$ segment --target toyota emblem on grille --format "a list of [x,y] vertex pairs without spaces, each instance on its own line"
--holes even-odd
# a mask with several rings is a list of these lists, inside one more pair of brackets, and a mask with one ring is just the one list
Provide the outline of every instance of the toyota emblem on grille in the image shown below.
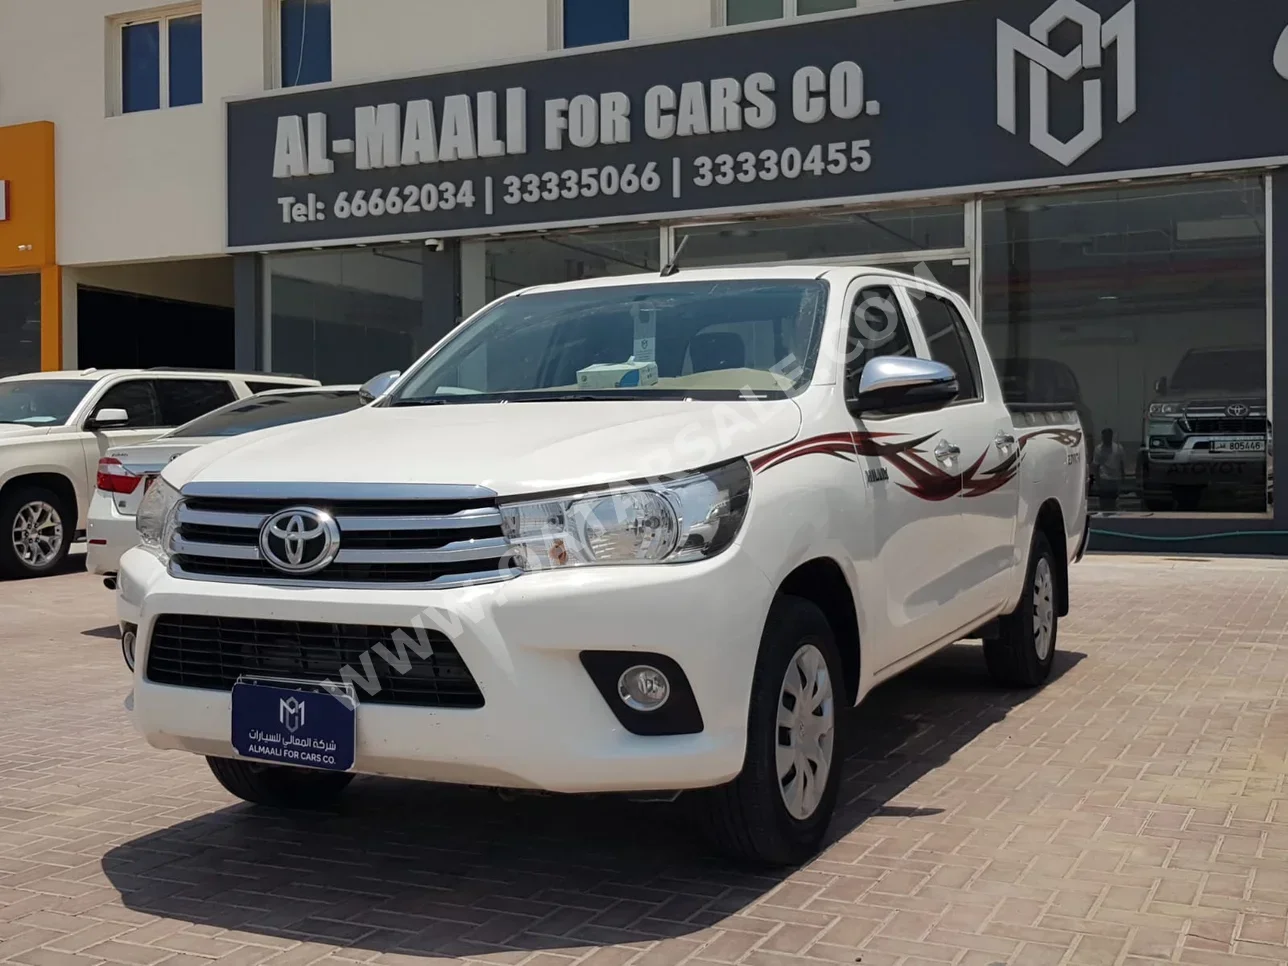
[[1229,406],[1226,411],[1227,415],[1231,417],[1238,418],[1246,417],[1249,413],[1249,407],[1244,404],[1237,403]]
[[317,572],[332,563],[340,549],[340,530],[332,516],[324,511],[307,507],[293,507],[274,514],[262,526],[259,537],[259,549],[265,560],[275,568],[288,574],[305,575]]

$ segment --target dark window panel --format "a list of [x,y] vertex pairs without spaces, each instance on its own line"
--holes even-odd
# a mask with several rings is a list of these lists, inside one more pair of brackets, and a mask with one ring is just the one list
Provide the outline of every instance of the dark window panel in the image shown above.
[[564,0],[564,47],[571,48],[627,40],[629,36],[629,0]]
[[332,53],[330,0],[282,0],[280,10],[280,26],[282,86],[289,87],[328,82],[332,79]]
[[202,39],[202,19],[200,15],[185,16],[168,20],[169,84],[169,106],[174,107],[202,103],[203,94]]
[[160,105],[160,25],[157,21],[124,26],[121,31],[122,111],[126,113],[159,109]]

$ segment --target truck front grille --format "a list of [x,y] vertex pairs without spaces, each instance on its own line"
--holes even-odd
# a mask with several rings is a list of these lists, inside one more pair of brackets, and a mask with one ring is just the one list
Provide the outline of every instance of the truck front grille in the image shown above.
[[1264,436],[1266,431],[1266,420],[1264,416],[1233,417],[1225,416],[1201,417],[1187,416],[1184,422],[1186,432],[1196,435],[1255,435]]
[[395,627],[184,615],[162,615],[152,629],[146,666],[147,679],[159,684],[228,692],[240,676],[355,683],[358,702],[437,708],[469,709],[482,707],[485,701],[477,683],[449,638],[436,631],[413,628],[402,629],[416,647],[394,641]]
[[[504,537],[495,496],[475,487],[387,487],[388,492],[424,491],[425,498],[392,497],[388,499],[347,496],[345,487],[301,488],[299,494],[283,488],[282,495],[228,494],[186,489],[176,515],[176,528],[170,544],[172,573],[177,577],[276,584],[340,586],[441,587],[511,578],[519,573],[510,564],[508,540]],[[305,575],[285,573],[273,566],[260,550],[260,532],[273,513],[302,506],[324,511],[334,517],[340,531],[340,549],[333,562],[317,572]]]

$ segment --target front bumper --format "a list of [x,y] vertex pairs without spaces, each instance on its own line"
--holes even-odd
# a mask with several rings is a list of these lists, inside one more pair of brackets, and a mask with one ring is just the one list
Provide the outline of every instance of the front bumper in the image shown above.
[[[610,567],[527,575],[502,583],[433,591],[279,588],[175,579],[150,552],[135,548],[122,557],[117,612],[140,626],[131,720],[153,747],[232,758],[230,693],[155,684],[147,679],[149,635],[157,616],[167,614],[272,619],[408,627],[418,617],[446,631],[483,692],[485,707],[469,711],[359,703],[355,772],[405,778],[562,792],[675,790],[719,784],[736,776],[742,767],[752,674],[773,590],[763,572],[735,548],[710,561],[674,566]],[[676,661],[685,672],[704,722],[702,732],[688,735],[640,736],[623,727],[581,663],[583,650],[659,653]]]

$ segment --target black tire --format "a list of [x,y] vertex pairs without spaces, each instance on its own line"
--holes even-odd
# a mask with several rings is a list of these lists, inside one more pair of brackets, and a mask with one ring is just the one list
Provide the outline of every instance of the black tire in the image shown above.
[[[1057,603],[1060,577],[1056,559],[1046,535],[1038,530],[1033,536],[1023,594],[1016,611],[999,619],[997,635],[984,641],[984,653],[989,672],[996,683],[1007,688],[1030,689],[1042,685],[1050,676],[1057,648],[1059,616]],[[1035,599],[1045,598],[1044,608],[1049,607],[1049,646],[1042,652],[1038,635],[1039,624],[1035,612]],[[1045,570],[1045,578],[1038,577]]]
[[277,808],[294,809],[317,809],[333,806],[354,777],[351,773],[333,772],[251,762],[234,759],[208,757],[207,761],[212,772],[221,785],[233,795],[253,804]]
[[[842,668],[830,623],[815,604],[800,598],[782,595],[773,603],[763,633],[751,691],[746,754],[742,771],[733,782],[698,793],[695,804],[707,834],[721,851],[736,859],[760,865],[777,867],[798,865],[818,854],[835,807],[844,758],[842,739],[844,720],[848,705]],[[787,697],[782,689],[789,666],[804,646],[812,644],[823,657],[832,694],[832,733],[830,762],[817,804],[807,818],[794,817],[788,810],[777,767],[777,749],[785,735],[778,725],[779,706]]]
[[[17,486],[0,498],[0,576],[11,578],[37,578],[55,572],[63,565],[74,537],[77,522],[75,508],[68,506],[66,500],[54,491],[42,486]],[[61,533],[61,542],[51,557],[36,566],[20,556],[14,542],[20,512],[34,504],[44,504],[52,508],[57,515]],[[45,533],[52,532],[46,527]]]

